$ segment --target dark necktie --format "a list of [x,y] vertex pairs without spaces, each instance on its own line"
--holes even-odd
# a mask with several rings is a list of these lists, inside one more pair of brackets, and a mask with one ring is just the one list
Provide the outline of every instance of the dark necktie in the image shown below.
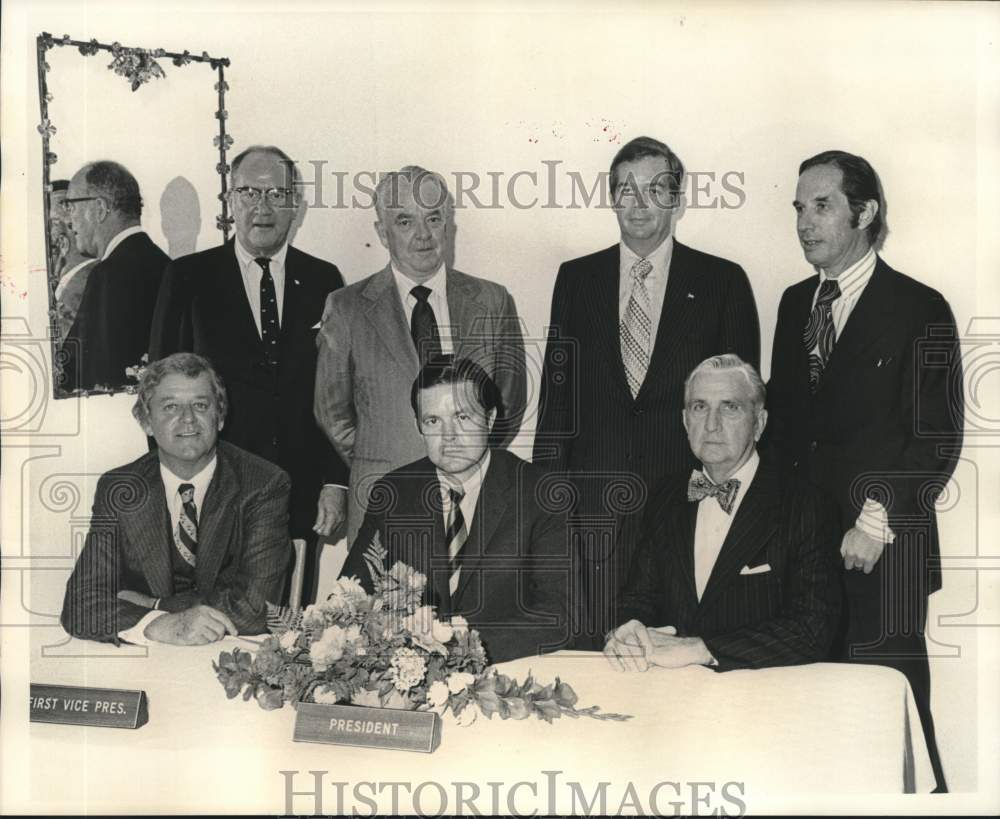
[[448,489],[451,511],[447,523],[445,540],[452,569],[449,580],[450,594],[454,595],[457,590],[461,567],[460,553],[468,534],[460,504],[464,497],[464,493],[455,489]]
[[432,291],[423,285],[419,285],[412,288],[410,292],[417,302],[413,309],[411,320],[411,334],[421,365],[425,363],[431,358],[441,354],[441,347],[438,327],[433,309],[429,303],[428,299]]
[[197,509],[194,500],[194,486],[189,483],[181,483],[178,488],[182,503],[178,524],[174,532],[174,538],[175,544],[182,558],[192,566],[196,566],[196,555],[198,539]]
[[694,470],[689,480],[687,497],[689,501],[699,501],[707,497],[715,497],[719,505],[727,514],[731,514],[733,506],[737,496],[740,485],[739,479],[731,478],[719,484],[714,483],[706,478],[702,473]]
[[261,337],[267,362],[272,369],[278,366],[278,343],[280,332],[280,327],[274,282],[269,267],[270,259],[266,257],[259,257],[254,260],[262,269],[262,274],[260,284],[260,305]]
[[826,279],[820,286],[816,301],[803,333],[804,344],[808,355],[810,391],[815,394],[819,381],[833,348],[836,338],[835,326],[832,315],[832,304],[840,295],[839,283],[834,279]]

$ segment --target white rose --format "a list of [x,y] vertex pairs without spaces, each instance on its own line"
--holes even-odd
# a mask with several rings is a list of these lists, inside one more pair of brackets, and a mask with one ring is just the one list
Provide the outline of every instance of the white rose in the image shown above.
[[464,617],[458,616],[454,616],[450,618],[450,624],[454,632],[460,634],[466,633],[468,630],[468,623]]
[[316,703],[325,704],[335,704],[338,702],[338,698],[333,689],[327,686],[322,686],[314,689],[313,696]]
[[467,727],[471,725],[476,721],[478,714],[478,707],[471,703],[465,707],[456,719],[457,723],[462,727]]
[[447,703],[449,696],[449,687],[444,683],[440,681],[435,681],[429,688],[427,694],[427,701],[436,708],[442,707]]
[[447,688],[453,694],[459,694],[475,682],[475,678],[472,674],[462,672],[450,674],[447,680]]
[[341,627],[334,625],[325,629],[320,639],[312,643],[310,650],[310,659],[316,671],[323,671],[342,657],[347,644],[346,633]]
[[300,635],[300,631],[291,631],[291,630],[284,633],[279,639],[279,644],[282,649],[286,651],[290,651],[293,650]]

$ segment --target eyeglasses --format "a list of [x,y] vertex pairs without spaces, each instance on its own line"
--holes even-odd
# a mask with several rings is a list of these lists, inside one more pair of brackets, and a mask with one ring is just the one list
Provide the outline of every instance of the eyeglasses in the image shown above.
[[260,203],[262,196],[266,197],[268,204],[274,207],[290,207],[294,202],[294,190],[286,188],[272,188],[265,190],[249,186],[240,186],[232,189],[233,193],[238,195],[242,203],[248,206],[254,206]]
[[69,214],[73,213],[77,202],[93,201],[98,199],[101,197],[93,196],[87,197],[65,198],[59,202],[59,206],[62,211]]

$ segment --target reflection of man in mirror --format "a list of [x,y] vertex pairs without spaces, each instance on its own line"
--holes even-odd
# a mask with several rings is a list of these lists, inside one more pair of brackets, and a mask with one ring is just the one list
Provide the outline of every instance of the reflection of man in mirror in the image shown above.
[[78,250],[70,225],[65,203],[70,180],[61,179],[52,181],[49,205],[50,273],[59,277],[54,294],[59,343],[65,338],[76,317],[91,268],[96,260]]
[[127,383],[125,369],[138,363],[147,350],[149,329],[162,272],[169,259],[141,228],[142,199],[137,181],[125,167],[113,161],[99,161],[84,166],[72,177],[64,202],[79,252],[100,260],[90,270],[77,312],[64,340],[63,389],[92,389],[96,386],[121,386]]
[[[316,534],[327,536],[340,524],[334,499],[347,482],[347,468],[315,423],[312,410],[316,365],[316,335],[327,295],[344,285],[337,267],[289,246],[288,236],[301,204],[298,173],[289,157],[276,146],[251,146],[232,160],[230,198],[237,237],[224,245],[177,259],[167,269],[156,306],[150,343],[151,361],[178,351],[194,352],[212,359],[226,383],[231,408],[221,437],[282,467],[291,475],[290,528],[293,537],[313,541]],[[314,589],[319,550],[313,549],[306,566],[303,599],[308,602]]]

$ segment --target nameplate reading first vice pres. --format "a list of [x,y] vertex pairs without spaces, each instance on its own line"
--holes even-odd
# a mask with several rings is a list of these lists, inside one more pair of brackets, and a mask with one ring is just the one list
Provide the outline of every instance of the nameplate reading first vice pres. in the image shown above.
[[149,720],[145,691],[62,686],[31,683],[30,688],[30,722],[70,724],[97,727],[138,728]]
[[326,743],[431,753],[439,746],[441,733],[441,721],[437,713],[356,706],[298,703],[293,740],[301,742]]

